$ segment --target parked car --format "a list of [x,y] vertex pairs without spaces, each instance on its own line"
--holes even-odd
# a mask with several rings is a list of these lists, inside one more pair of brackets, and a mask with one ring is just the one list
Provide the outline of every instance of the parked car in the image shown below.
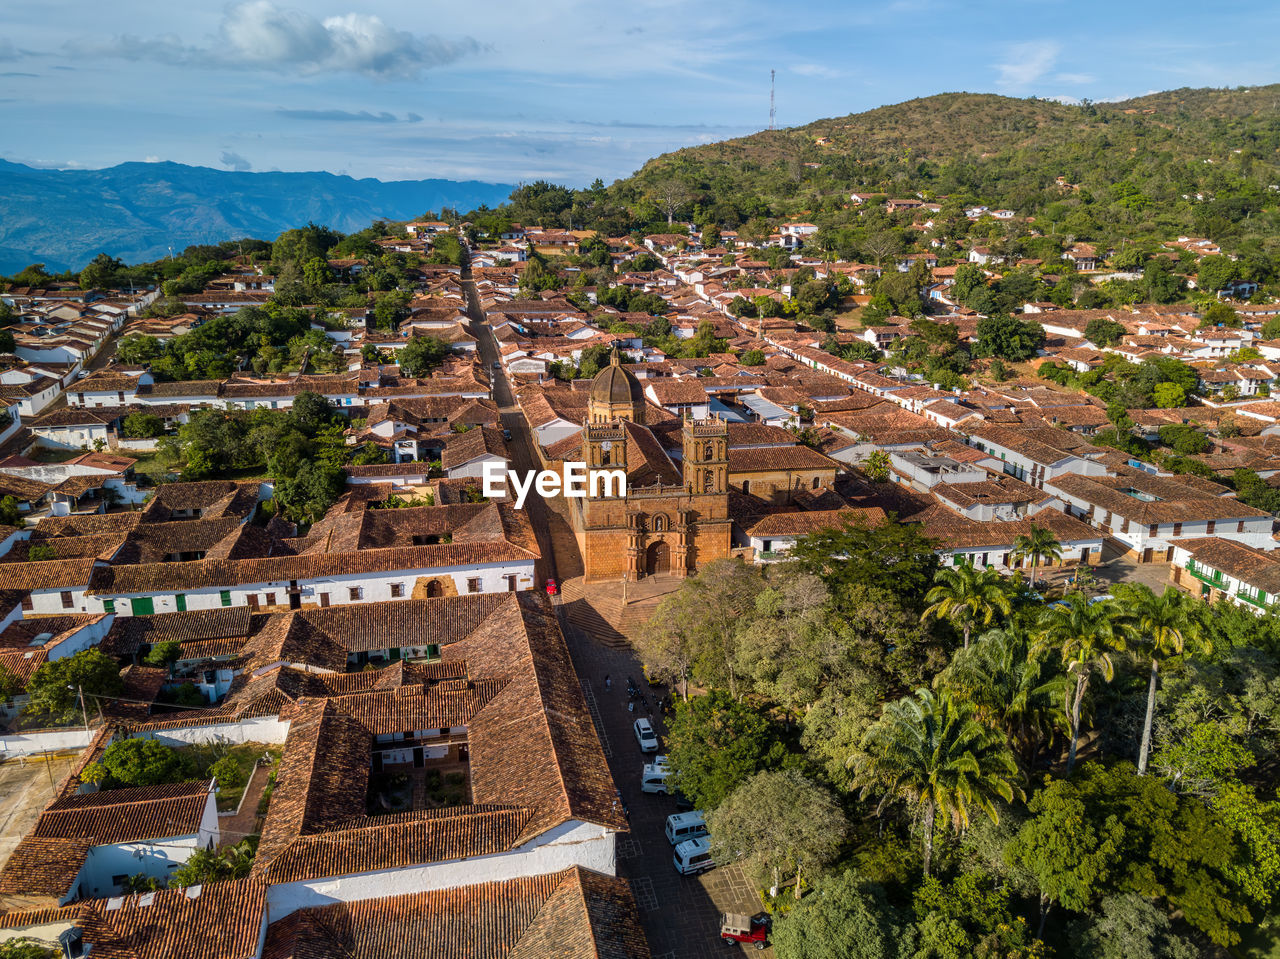
[[665,767],[669,767],[670,763],[668,757],[664,754],[660,754],[652,757],[652,763],[654,766]]
[[505,441],[512,441],[512,433],[510,429],[503,428],[502,435]]
[[641,789],[643,793],[669,793],[668,781],[671,773],[670,767],[647,764],[642,768]]
[[684,841],[675,847],[673,855],[673,862],[677,872],[683,875],[695,875],[713,868],[715,864],[711,857],[709,837],[702,837]]
[[638,718],[633,725],[633,731],[642,752],[647,753],[656,753],[660,748],[658,736],[648,718]]
[[667,817],[665,825],[665,833],[670,843],[674,846],[688,839],[694,839],[708,835],[708,830],[703,815],[700,811],[695,810],[688,812],[680,812]]
[[743,914],[723,914],[720,930],[721,939],[727,944],[749,943],[759,950],[763,950],[766,946],[773,918],[766,912],[762,912],[750,917]]
[[662,680],[655,675],[650,673],[647,667],[642,667],[642,672],[646,682],[649,687],[658,687],[662,685]]
[[553,578],[548,578],[545,585],[546,591],[548,596],[554,596],[558,594],[558,586],[557,581]]

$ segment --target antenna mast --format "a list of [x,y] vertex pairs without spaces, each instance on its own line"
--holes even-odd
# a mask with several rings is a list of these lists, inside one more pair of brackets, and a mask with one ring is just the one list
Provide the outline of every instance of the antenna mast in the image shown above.
[[774,92],[775,78],[775,70],[771,69],[770,111],[769,112],[769,130],[776,130],[776,117]]

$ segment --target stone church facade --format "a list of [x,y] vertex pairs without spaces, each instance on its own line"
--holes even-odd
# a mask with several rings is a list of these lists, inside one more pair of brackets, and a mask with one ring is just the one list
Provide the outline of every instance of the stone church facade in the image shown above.
[[728,425],[719,418],[683,420],[681,427],[681,464],[674,464],[644,423],[646,406],[638,379],[620,365],[618,355],[592,382],[580,455],[590,469],[622,469],[629,474],[628,490],[622,497],[590,497],[573,500],[572,518],[584,562],[584,579],[589,582],[628,580],[634,582],[652,575],[687,576],[716,560],[731,555],[731,522],[728,509]]

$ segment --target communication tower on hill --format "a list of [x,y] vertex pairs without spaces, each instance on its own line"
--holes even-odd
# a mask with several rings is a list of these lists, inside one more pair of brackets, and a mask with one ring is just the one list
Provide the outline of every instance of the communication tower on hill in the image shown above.
[[774,92],[775,78],[775,70],[771,69],[770,111],[769,112],[769,130],[776,130],[776,117]]

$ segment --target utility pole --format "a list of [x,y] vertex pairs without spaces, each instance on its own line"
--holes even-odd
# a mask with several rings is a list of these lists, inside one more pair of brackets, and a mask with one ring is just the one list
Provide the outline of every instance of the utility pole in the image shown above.
[[776,71],[771,68],[770,112],[769,110],[769,130],[776,130],[776,125],[775,96],[774,97],[775,81],[775,77]]

